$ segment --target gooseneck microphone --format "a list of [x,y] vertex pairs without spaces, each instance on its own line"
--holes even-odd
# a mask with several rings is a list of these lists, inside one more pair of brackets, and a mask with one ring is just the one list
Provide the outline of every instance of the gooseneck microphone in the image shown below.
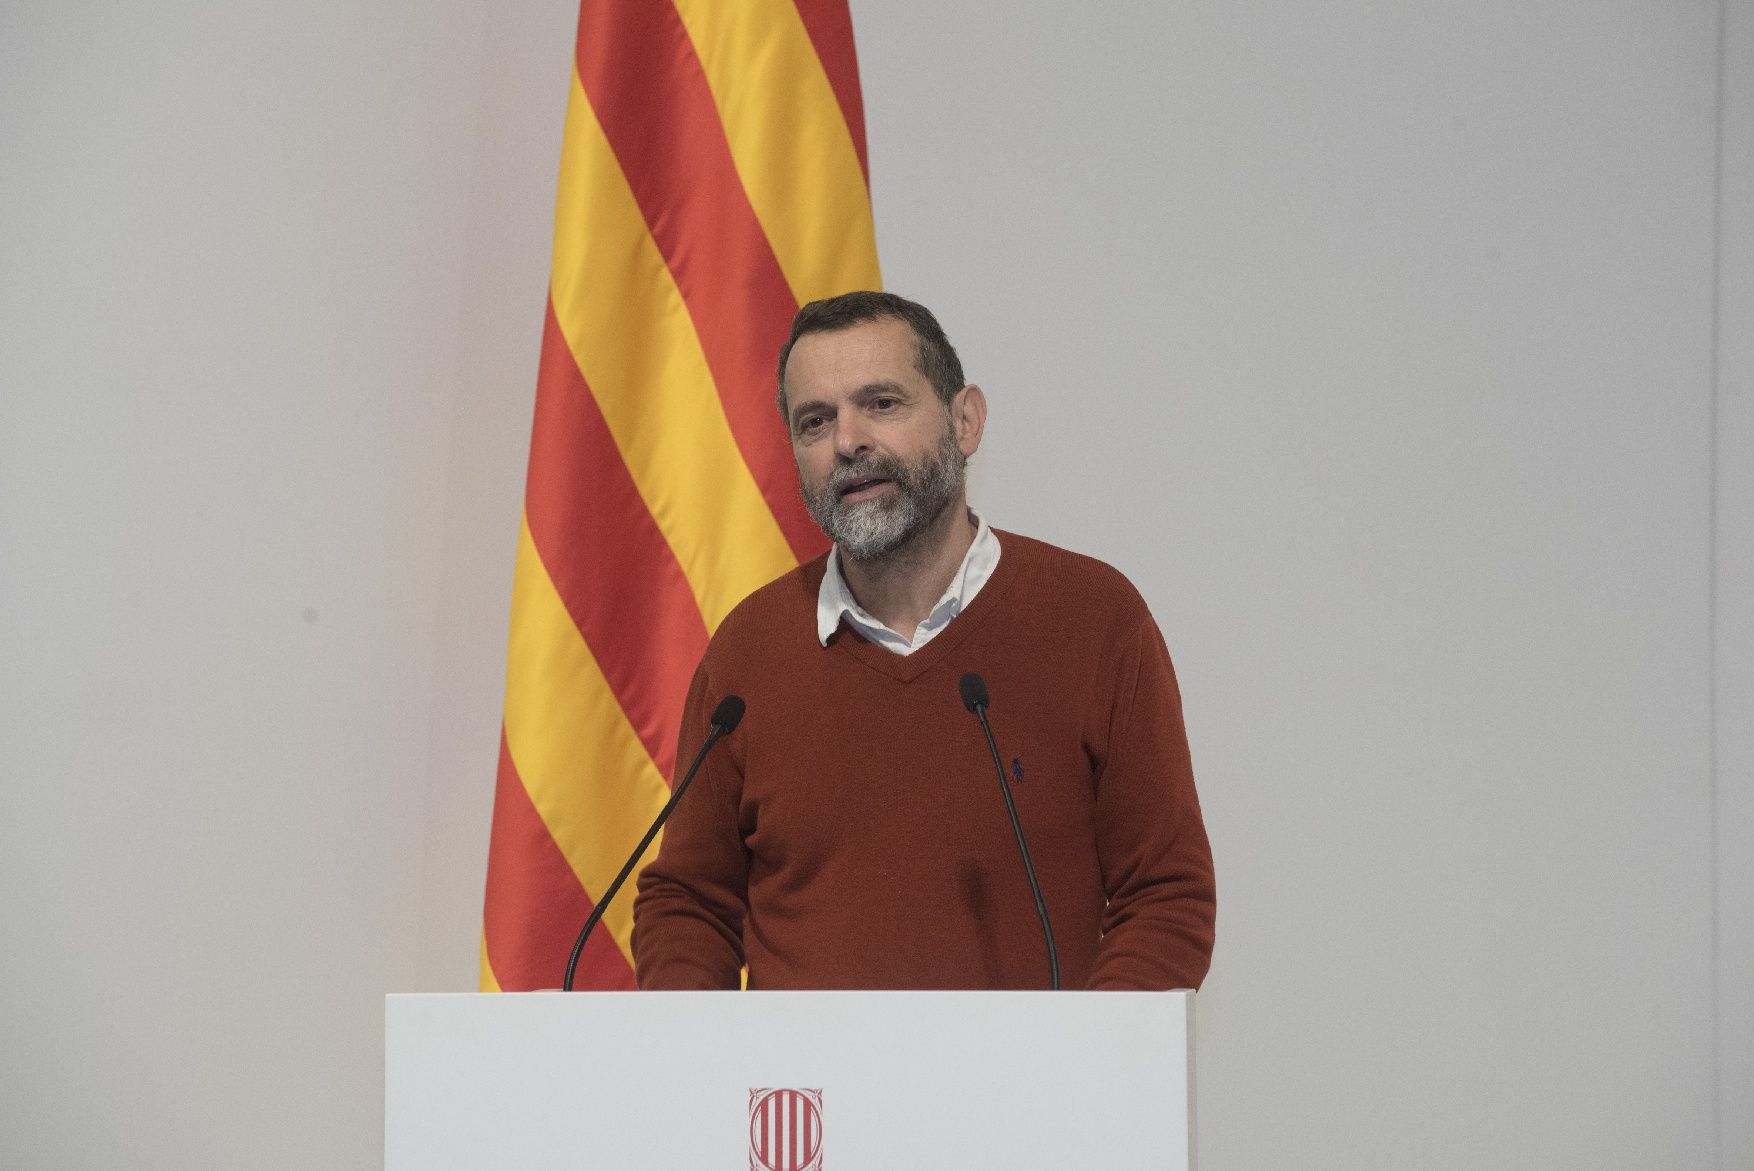
[[964,706],[979,719],[991,753],[1043,931],[1049,960],[1052,990],[1061,990],[1061,981],[1057,953],[1049,916],[1029,851],[1011,790],[987,715],[989,700],[987,687],[981,676],[973,672],[962,675],[958,685]]
[[715,743],[737,727],[745,713],[745,702],[740,696],[728,695],[714,709],[706,739],[654,822],[589,915],[574,944],[566,966],[562,989],[569,992],[573,990],[576,969],[588,937],[640,858],[669,817]]

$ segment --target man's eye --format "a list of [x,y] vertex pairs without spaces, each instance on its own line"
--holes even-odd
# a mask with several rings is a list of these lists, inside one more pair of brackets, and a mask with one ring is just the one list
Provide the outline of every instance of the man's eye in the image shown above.
[[899,400],[893,397],[883,396],[873,400],[873,407],[878,410],[887,410],[891,409],[898,404]]
[[807,416],[800,420],[798,429],[802,433],[811,431],[820,427],[824,423],[824,418],[819,415]]

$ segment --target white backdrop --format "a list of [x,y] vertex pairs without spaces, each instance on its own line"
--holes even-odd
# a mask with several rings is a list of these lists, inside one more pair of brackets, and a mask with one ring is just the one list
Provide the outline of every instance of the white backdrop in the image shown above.
[[[994,407],[974,494],[993,521],[1108,558],[1142,586],[1176,653],[1220,877],[1219,950],[1199,1013],[1202,1160],[1207,1168],[1728,1168],[1754,1165],[1754,257],[1754,2],[1473,4],[988,4],[855,2],[885,282],[936,307]],[[472,987],[503,665],[505,622],[542,306],[573,0],[110,5],[32,1],[0,9],[0,1028],[0,1166],[373,1166],[379,1159],[381,994]]]

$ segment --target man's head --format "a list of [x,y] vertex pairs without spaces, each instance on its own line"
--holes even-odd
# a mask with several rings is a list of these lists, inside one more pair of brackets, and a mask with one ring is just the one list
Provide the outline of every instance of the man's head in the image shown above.
[[785,415],[807,508],[828,535],[855,561],[876,561],[895,552],[932,527],[952,506],[965,507],[964,463],[978,447],[985,417],[984,397],[978,387],[962,384],[960,362],[933,316],[921,306],[884,293],[855,293],[811,304],[801,310],[781,355],[779,374],[781,412]]
[[895,320],[905,323],[915,335],[917,349],[915,360],[919,371],[931,384],[946,407],[966,383],[959,357],[934,315],[926,307],[891,293],[875,291],[857,291],[808,303],[797,312],[788,337],[779,353],[777,368],[777,404],[783,419],[788,416],[786,369],[790,355],[797,342],[805,335],[843,330],[859,324],[881,320]]

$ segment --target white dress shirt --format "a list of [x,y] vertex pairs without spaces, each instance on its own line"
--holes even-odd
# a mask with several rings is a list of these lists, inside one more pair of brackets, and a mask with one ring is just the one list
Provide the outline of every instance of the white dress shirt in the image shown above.
[[819,640],[825,647],[843,618],[862,636],[894,654],[908,655],[925,645],[968,605],[990,578],[1000,559],[999,541],[985,520],[970,511],[969,517],[977,523],[977,533],[946,592],[916,629],[911,641],[879,621],[856,601],[841,571],[838,545],[830,552],[819,592],[817,615]]

